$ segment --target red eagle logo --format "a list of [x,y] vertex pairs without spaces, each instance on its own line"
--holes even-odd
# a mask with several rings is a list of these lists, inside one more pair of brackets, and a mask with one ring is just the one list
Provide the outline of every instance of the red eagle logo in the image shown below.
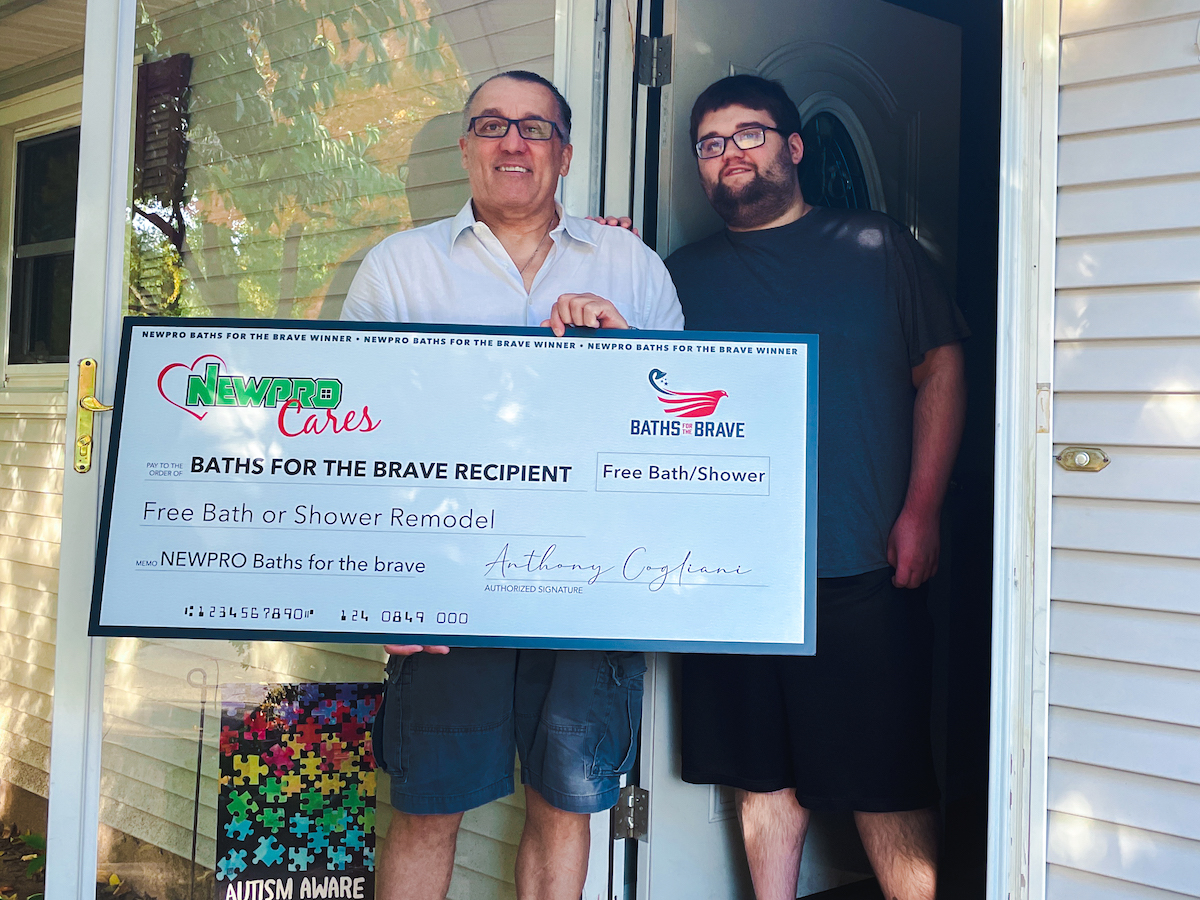
[[714,413],[720,400],[728,395],[724,390],[717,390],[702,392],[678,392],[668,389],[665,381],[666,373],[658,369],[652,369],[649,374],[649,380],[652,387],[660,394],[658,398],[665,407],[665,411],[675,416],[684,418],[707,417]]

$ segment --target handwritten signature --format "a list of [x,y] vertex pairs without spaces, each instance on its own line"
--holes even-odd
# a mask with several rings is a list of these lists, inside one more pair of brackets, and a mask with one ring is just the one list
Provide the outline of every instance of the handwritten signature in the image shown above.
[[560,562],[552,558],[558,548],[554,543],[542,550],[537,549],[522,553],[511,549],[507,542],[495,558],[484,565],[486,577],[508,578],[523,573],[581,573],[586,575],[586,584],[594,584],[605,574],[619,569],[621,579],[627,582],[645,582],[651,592],[660,590],[669,583],[683,586],[687,575],[738,576],[749,574],[752,570],[738,565],[732,568],[717,566],[713,567],[694,563],[692,550],[687,551],[681,560],[675,563],[660,564],[649,561],[649,552],[645,546],[636,547],[627,554],[620,566],[583,562]]

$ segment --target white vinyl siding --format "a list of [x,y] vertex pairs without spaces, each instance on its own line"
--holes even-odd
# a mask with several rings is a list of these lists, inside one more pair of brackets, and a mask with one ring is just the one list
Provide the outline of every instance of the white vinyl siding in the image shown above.
[[47,797],[62,489],[64,420],[60,416],[0,412],[0,673],[0,778],[32,793]]
[[1047,897],[1051,900],[1160,900],[1200,896],[1200,61],[1196,45],[1200,0],[1063,0],[1057,225],[1054,437],[1056,452],[1068,445],[1100,446],[1112,460],[1099,473],[1054,472],[1050,636]]

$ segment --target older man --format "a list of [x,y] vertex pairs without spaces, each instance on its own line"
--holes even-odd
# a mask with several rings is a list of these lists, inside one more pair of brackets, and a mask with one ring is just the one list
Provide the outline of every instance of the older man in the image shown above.
[[[516,860],[516,889],[521,898],[578,900],[586,873],[590,814],[611,807],[617,799],[620,775],[632,765],[645,664],[638,653],[390,646],[385,697],[373,732],[378,760],[391,777],[391,800],[395,813],[379,859],[379,897],[412,900],[444,898],[450,881],[458,829],[464,811],[513,792],[513,750],[520,754],[527,816]],[[355,320],[552,327],[561,336],[565,325],[614,328],[680,329],[683,319],[673,286],[661,261],[635,235],[567,215],[554,200],[559,178],[568,174],[571,158],[569,105],[552,83],[530,72],[510,71],[484,81],[467,100],[460,146],[472,198],[454,218],[390,236],[367,255],[348,293],[342,317]]]
[[810,809],[851,810],[886,898],[932,900],[936,888],[935,783],[929,737],[930,628],[922,585],[937,570],[940,510],[961,432],[965,392],[960,342],[968,330],[920,247],[906,230],[880,213],[812,207],[801,193],[796,167],[803,153],[798,111],[779,83],[739,74],[714,83],[699,96],[692,110],[691,133],[702,187],[727,228],[674,253],[667,261],[692,329],[819,333],[821,342],[816,657],[689,656],[683,662],[683,778],[694,783],[723,783],[738,788],[738,808],[756,896],[761,900],[793,899]]

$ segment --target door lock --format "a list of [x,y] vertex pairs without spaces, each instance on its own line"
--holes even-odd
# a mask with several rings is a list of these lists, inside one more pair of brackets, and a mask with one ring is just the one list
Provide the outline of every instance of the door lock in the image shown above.
[[1064,449],[1055,459],[1064,470],[1078,472],[1094,472],[1099,471],[1107,466],[1111,460],[1101,448],[1072,446]]
[[93,436],[93,423],[94,413],[109,411],[114,407],[102,403],[94,396],[96,379],[97,363],[93,358],[83,358],[79,364],[78,389],[78,402],[74,470],[80,474],[89,472],[92,464]]

